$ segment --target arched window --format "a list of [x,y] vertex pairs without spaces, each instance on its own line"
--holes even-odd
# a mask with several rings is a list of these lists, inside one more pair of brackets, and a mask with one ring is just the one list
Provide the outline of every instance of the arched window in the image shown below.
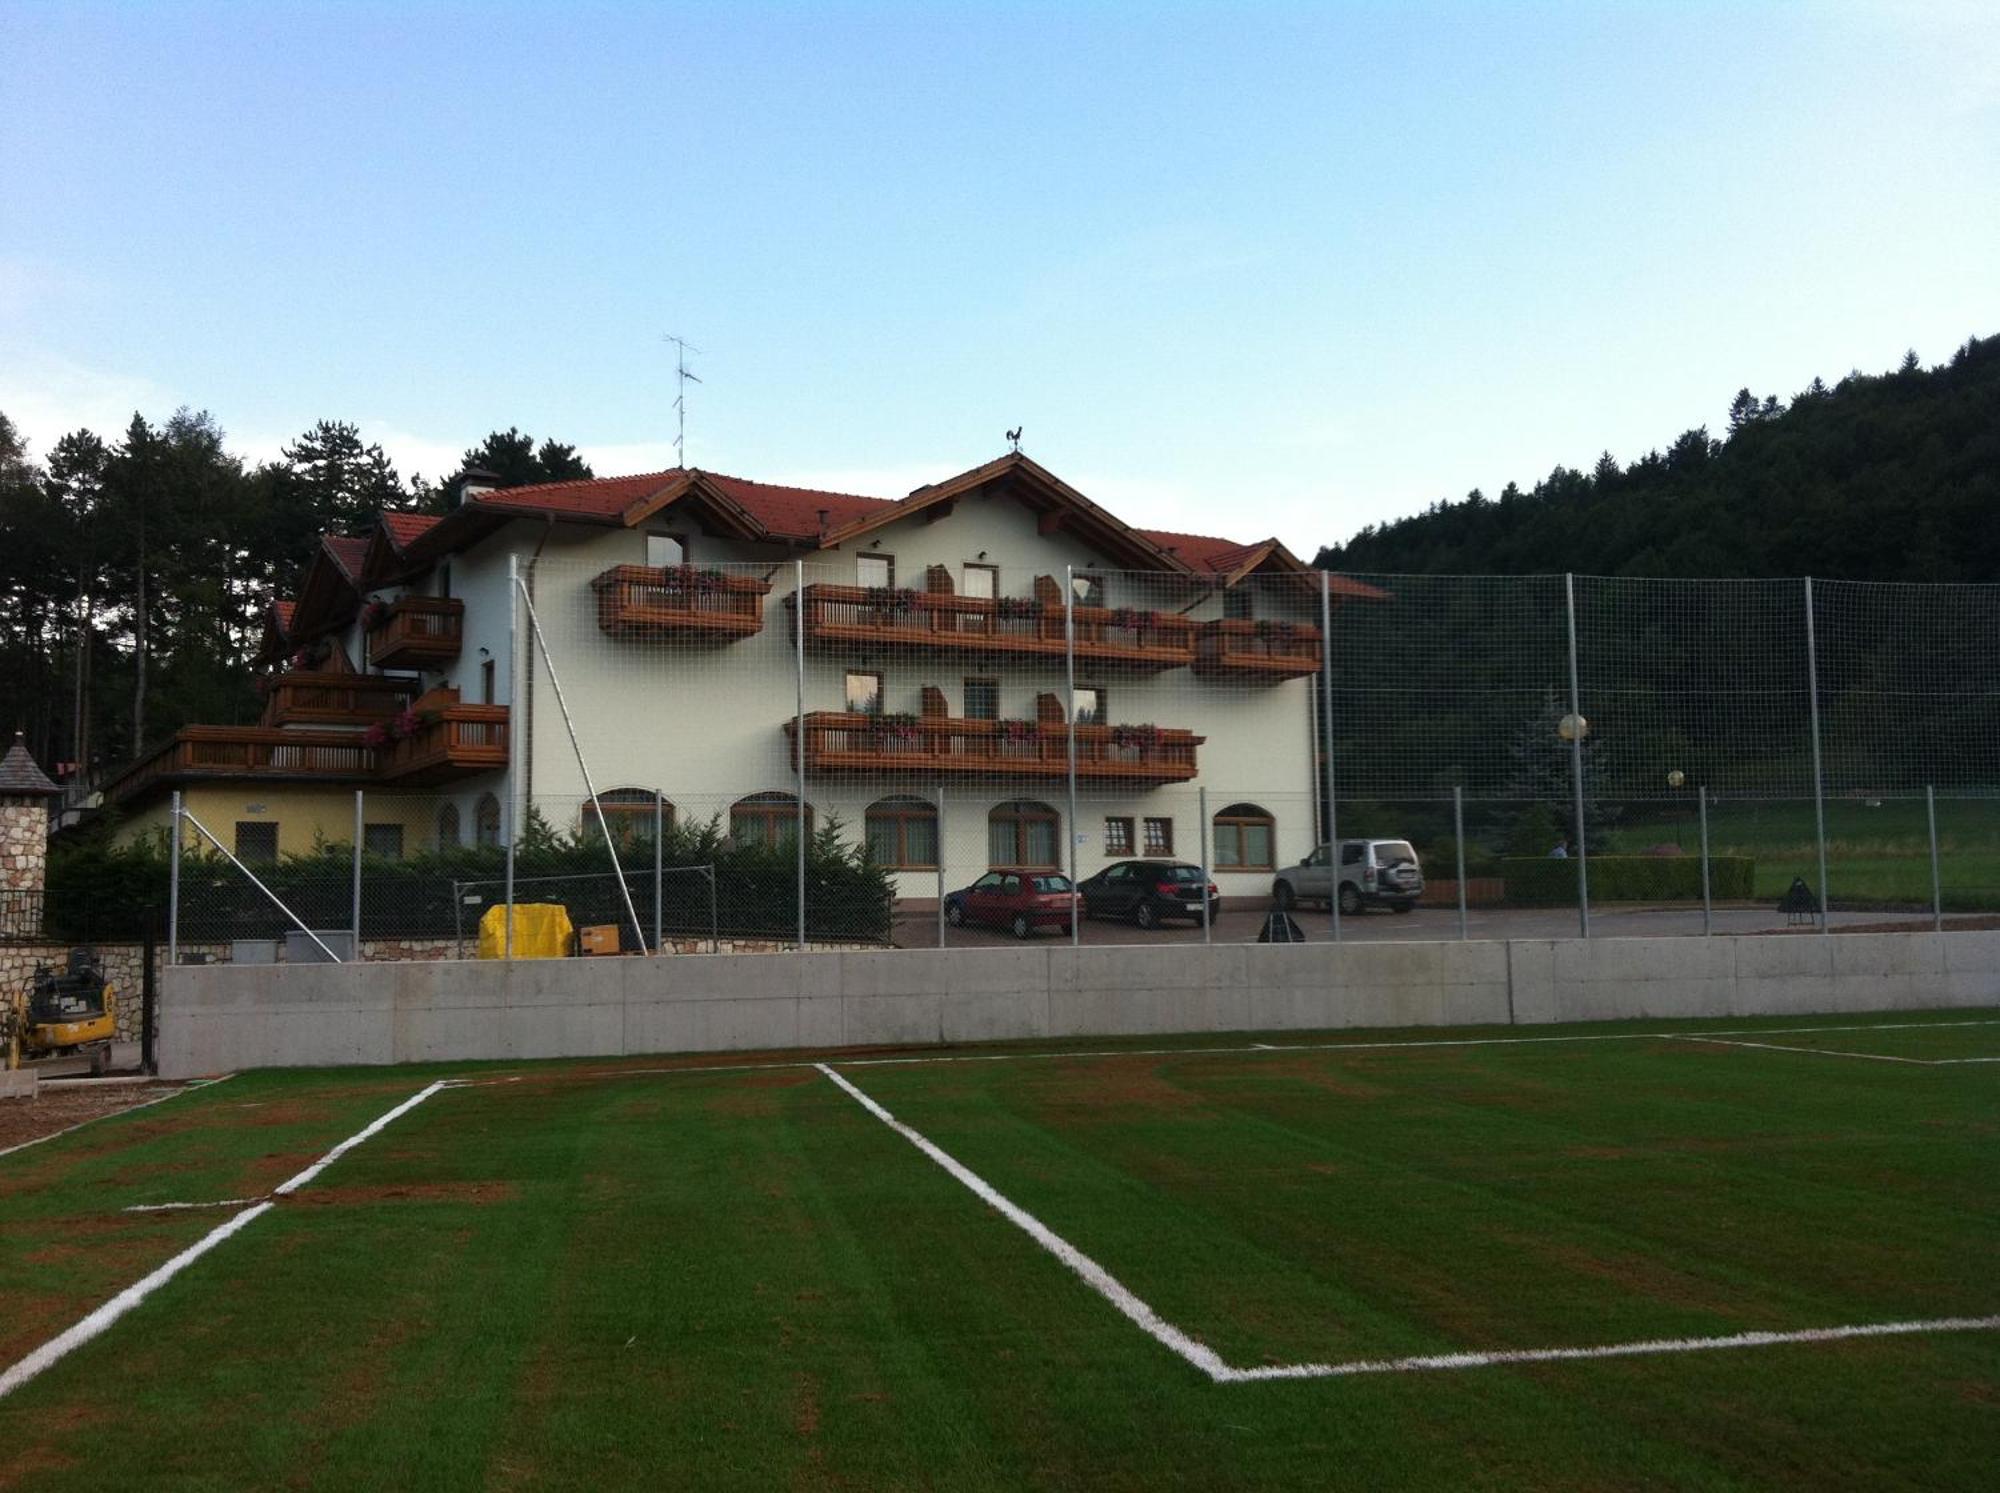
[[460,815],[457,805],[447,801],[439,807],[436,820],[436,848],[441,851],[459,848],[461,841]]
[[[730,810],[730,836],[736,844],[775,847],[794,838],[798,832],[799,802],[794,795],[780,792],[766,792],[749,796],[736,802]],[[810,805],[805,808],[805,831],[810,836],[814,824]]]
[[885,868],[901,870],[929,870],[938,867],[938,827],[936,806],[928,800],[911,797],[888,797],[871,804],[865,814],[866,843],[871,857]]
[[1036,801],[1014,800],[996,805],[989,814],[989,864],[994,867],[1011,867],[1052,870],[1059,869],[1060,820],[1055,811],[1047,805]]
[[1214,870],[1267,871],[1274,869],[1275,821],[1267,811],[1252,803],[1237,803],[1225,807],[1214,816]]
[[480,847],[498,847],[501,843],[501,806],[496,796],[489,792],[481,795],[475,807],[475,844]]
[[[596,844],[600,837],[599,808],[615,842],[621,846],[653,838],[657,798],[655,791],[636,788],[620,788],[600,793],[594,803],[586,799],[580,810],[579,840]],[[658,803],[658,809],[663,828],[672,826],[674,810],[671,804]]]

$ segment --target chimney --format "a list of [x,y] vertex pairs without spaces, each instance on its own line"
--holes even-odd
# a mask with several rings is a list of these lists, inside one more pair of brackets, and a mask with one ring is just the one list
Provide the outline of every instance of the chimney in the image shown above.
[[462,470],[457,479],[460,489],[460,501],[462,505],[473,501],[478,497],[500,489],[499,475],[485,468],[468,466]]
[[817,510],[818,524],[818,530],[821,535],[825,534],[829,526],[830,510],[822,508]]

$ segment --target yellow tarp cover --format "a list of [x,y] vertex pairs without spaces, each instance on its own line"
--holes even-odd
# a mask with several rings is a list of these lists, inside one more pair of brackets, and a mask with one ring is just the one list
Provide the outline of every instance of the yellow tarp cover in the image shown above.
[[[513,951],[514,958],[546,958],[566,956],[570,951],[573,928],[566,908],[558,904],[516,904],[514,908]],[[507,907],[498,903],[485,911],[480,920],[477,957],[481,959],[501,959],[505,957]]]

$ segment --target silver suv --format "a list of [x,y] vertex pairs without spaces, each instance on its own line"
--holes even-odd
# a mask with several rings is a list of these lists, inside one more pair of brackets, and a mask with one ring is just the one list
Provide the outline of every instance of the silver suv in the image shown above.
[[[1342,914],[1357,914],[1370,905],[1386,906],[1396,913],[1410,913],[1423,893],[1423,880],[1419,860],[1412,846],[1404,840],[1347,840],[1339,843],[1338,899]],[[1304,903],[1326,904],[1335,893],[1329,845],[1323,843],[1297,865],[1278,872],[1272,890],[1273,903],[1281,910]]]

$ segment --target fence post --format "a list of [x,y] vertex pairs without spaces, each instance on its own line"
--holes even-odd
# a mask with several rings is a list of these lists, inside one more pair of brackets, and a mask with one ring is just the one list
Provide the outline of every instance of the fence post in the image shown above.
[[656,789],[654,823],[654,882],[653,909],[654,943],[652,952],[657,955],[663,948],[663,867],[664,845],[664,792]]
[[1453,794],[1459,936],[1461,941],[1468,940],[1468,902],[1464,837],[1463,794],[1462,785],[1454,785]]
[[1338,944],[1342,936],[1340,908],[1341,862],[1337,815],[1334,740],[1332,634],[1331,623],[1330,572],[1322,571],[1320,605],[1322,640],[1322,716],[1324,768],[1323,774],[1326,809],[1326,836],[1329,854],[1328,866],[1330,879],[1328,898],[1331,938]]
[[1940,852],[1936,821],[1934,785],[1926,784],[1926,802],[1932,889],[1934,931],[1943,932]]
[[179,915],[183,828],[182,819],[182,792],[175,789],[171,795],[170,819],[172,840],[170,864],[168,920],[168,965],[177,965],[179,949]]
[[803,560],[795,558],[793,622],[795,637],[795,714],[794,743],[797,810],[795,841],[796,931],[798,951],[804,953],[807,949],[807,898],[806,894],[807,840],[806,762],[807,748],[805,716],[805,633],[806,629]]
[[937,862],[937,897],[936,918],[937,944],[940,949],[946,948],[946,807],[944,786],[940,783],[933,789],[937,812],[935,857]]
[[[1068,844],[1067,864],[1069,879],[1073,888],[1077,885],[1077,735],[1078,725],[1075,712],[1075,631],[1074,608],[1075,596],[1074,565],[1065,565],[1064,616],[1066,691],[1065,713],[1066,717],[1067,818]],[[1080,941],[1080,919],[1073,914],[1070,923],[1070,940],[1074,948]]]
[[1813,580],[1808,575],[1804,580],[1806,638],[1809,684],[1810,720],[1819,880],[1818,896],[1820,930],[1828,931],[1829,890],[1827,885],[1828,867],[1824,808],[1823,773],[1816,652],[1816,637]]
[[1704,785],[1698,785],[1698,803],[1703,911],[1703,928],[1704,936],[1712,935],[1712,910],[1710,848],[1706,790]]
[[519,556],[510,553],[508,563],[508,596],[509,724],[506,775],[506,798],[503,814],[505,873],[503,928],[503,959],[510,961],[514,958],[514,919],[516,844],[521,817],[519,764],[522,736],[530,728],[525,709],[523,662],[519,645]]
[[1212,941],[1210,900],[1208,894],[1208,887],[1211,875],[1209,864],[1209,821],[1206,786],[1198,787],[1199,840],[1200,862],[1203,941],[1206,945]]
[[1587,840],[1584,820],[1583,739],[1588,726],[1581,711],[1574,581],[1573,573],[1564,573],[1567,633],[1573,791],[1580,929],[1582,938],[1590,938]]
[[362,926],[363,866],[362,860],[365,831],[364,790],[357,788],[354,793],[354,837],[352,851],[351,921],[354,960],[361,959]]

